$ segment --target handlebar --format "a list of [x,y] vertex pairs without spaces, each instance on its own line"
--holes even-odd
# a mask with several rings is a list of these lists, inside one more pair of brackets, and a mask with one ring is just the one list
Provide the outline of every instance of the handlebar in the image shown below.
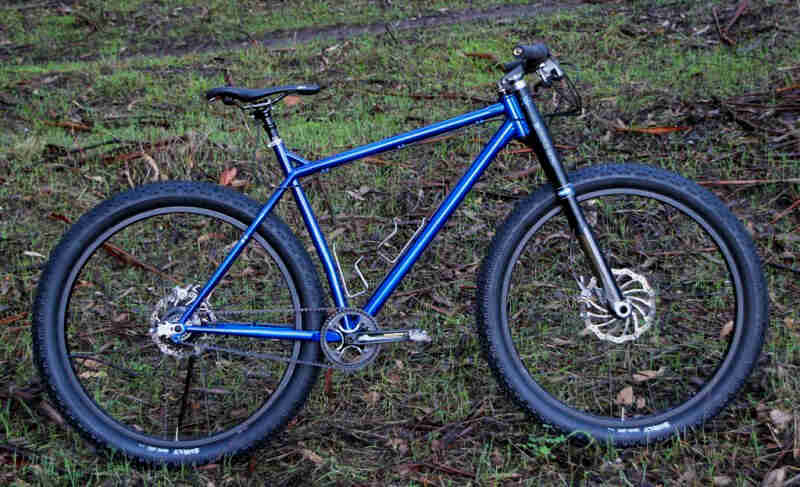
[[506,74],[521,65],[526,73],[530,73],[536,71],[541,63],[545,62],[550,56],[549,48],[543,43],[536,43],[528,45],[518,45],[513,49],[512,54],[519,59],[505,64],[503,67]]

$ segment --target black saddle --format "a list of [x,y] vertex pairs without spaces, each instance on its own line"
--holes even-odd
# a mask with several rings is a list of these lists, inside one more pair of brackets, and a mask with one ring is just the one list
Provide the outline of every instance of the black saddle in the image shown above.
[[218,87],[207,91],[205,95],[208,101],[213,101],[220,98],[227,104],[232,104],[234,100],[245,103],[251,103],[272,95],[280,95],[284,96],[292,94],[307,95],[314,94],[320,91],[321,87],[315,84],[308,84],[304,85],[288,85],[262,89],[255,89],[241,88],[229,86]]

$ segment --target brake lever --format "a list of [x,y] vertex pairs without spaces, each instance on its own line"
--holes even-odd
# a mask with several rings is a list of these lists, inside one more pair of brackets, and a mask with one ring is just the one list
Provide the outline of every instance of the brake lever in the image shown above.
[[551,86],[552,81],[556,81],[564,77],[564,72],[556,61],[551,58],[549,58],[541,63],[537,69],[537,73],[545,86]]

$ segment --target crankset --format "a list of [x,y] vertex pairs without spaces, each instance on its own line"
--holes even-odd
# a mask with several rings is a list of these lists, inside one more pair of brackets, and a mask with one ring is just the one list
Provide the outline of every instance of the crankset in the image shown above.
[[373,361],[379,353],[381,344],[409,341],[416,342],[431,342],[430,338],[424,330],[414,329],[383,331],[379,330],[377,323],[372,316],[359,309],[343,309],[331,316],[322,327],[320,334],[320,346],[327,359],[337,368],[349,372],[359,370],[365,367]]

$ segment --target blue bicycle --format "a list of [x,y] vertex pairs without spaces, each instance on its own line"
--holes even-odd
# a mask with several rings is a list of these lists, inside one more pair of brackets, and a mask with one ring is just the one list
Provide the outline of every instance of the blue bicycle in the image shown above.
[[[40,280],[35,303],[33,343],[36,362],[54,403],[73,426],[93,443],[146,463],[199,464],[249,451],[282,429],[302,407],[322,366],[352,371],[366,367],[388,343],[430,341],[422,329],[383,329],[376,320],[379,311],[497,154],[512,140],[521,140],[534,150],[550,182],[521,201],[497,230],[477,278],[476,329],[492,371],[509,396],[538,419],[576,437],[627,446],[659,440],[705,423],[723,408],[743,384],[760,354],[768,315],[765,281],[751,237],[720,200],[699,186],[664,170],[632,164],[602,165],[566,174],[534,97],[536,90],[558,85],[576,92],[544,44],[518,46],[498,85],[498,102],[476,111],[312,162],[286,149],[271,111],[284,95],[311,95],[321,89],[313,84],[262,89],[214,88],[205,95],[250,112],[261,124],[285,176],[264,205],[230,189],[198,182],[170,182],[146,185],[112,197],[81,217],[57,245]],[[331,251],[301,184],[304,178],[370,156],[493,119],[503,122],[433,215],[416,231],[362,308],[352,307],[336,253]],[[314,263],[298,239],[272,210],[286,192],[293,196],[317,253],[331,293],[327,300]],[[525,77],[537,79],[532,90]]]

